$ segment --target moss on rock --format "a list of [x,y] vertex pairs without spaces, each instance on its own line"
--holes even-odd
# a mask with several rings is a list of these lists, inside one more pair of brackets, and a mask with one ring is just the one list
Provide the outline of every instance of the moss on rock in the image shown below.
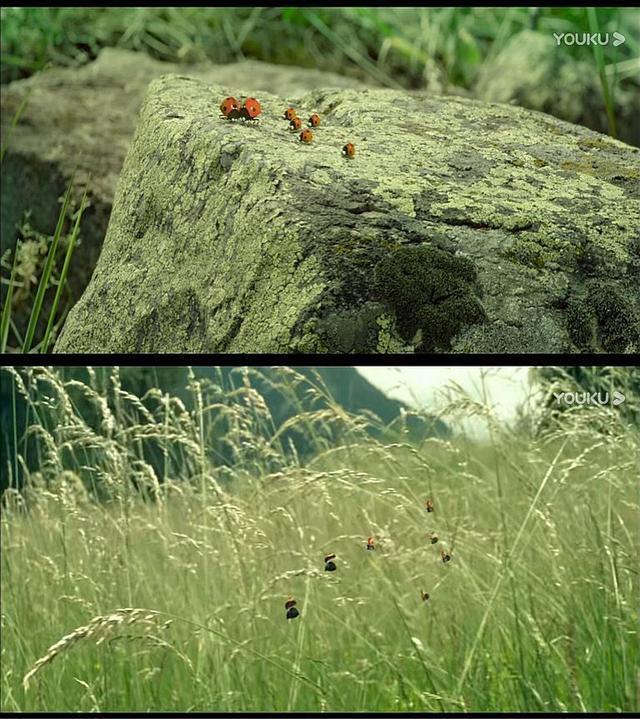
[[481,305],[473,290],[477,282],[477,272],[472,262],[462,257],[456,257],[444,251],[429,246],[400,247],[378,263],[375,269],[375,287],[381,301],[386,302],[395,312],[401,337],[408,341],[417,339],[417,350],[422,352],[445,351],[450,349],[451,341],[464,325],[481,323],[485,316]]
[[586,352],[611,352],[628,353],[640,351],[640,314],[637,303],[640,298],[640,290],[631,286],[621,286],[611,281],[593,280],[583,290],[573,293],[567,306],[567,321],[571,339],[580,350]]

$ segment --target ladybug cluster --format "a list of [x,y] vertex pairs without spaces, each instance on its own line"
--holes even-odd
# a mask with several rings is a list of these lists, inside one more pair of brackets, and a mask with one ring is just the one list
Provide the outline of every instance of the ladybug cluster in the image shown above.
[[[446,551],[443,548],[440,552],[440,556],[443,563],[451,562],[451,553]],[[437,534],[434,530],[429,533],[430,544],[434,544],[438,543],[439,539]],[[432,500],[428,499],[425,504],[425,508],[428,513],[434,512],[434,504]]]
[[[324,570],[332,572],[337,570],[336,559],[336,553],[331,553],[324,556]],[[299,616],[299,612],[295,607],[296,603],[290,595],[285,605],[287,612],[287,619],[291,619]],[[440,552],[440,557],[443,563],[447,563],[451,561],[452,557],[452,553],[443,549]],[[375,541],[375,537],[369,536],[365,546],[367,551],[374,551],[376,548]],[[433,500],[429,499],[425,502],[425,508],[428,513],[434,512],[434,504]],[[439,540],[437,533],[432,530],[428,535],[431,544],[436,544]],[[430,600],[430,594],[424,590],[420,590],[420,597],[423,602]]]
[[[222,100],[220,106],[221,118],[230,121],[240,122],[259,123],[259,116],[262,111],[260,101],[252,97],[247,97],[242,104],[235,97],[229,96]],[[299,133],[298,138],[304,144],[311,144],[314,138],[313,130],[321,126],[321,117],[316,113],[311,114],[305,123],[307,127],[303,129],[303,122],[293,107],[288,107],[283,114],[283,119],[288,120],[288,127],[291,132]],[[347,143],[342,148],[341,153],[344,158],[352,159],[355,155],[355,144]]]
[[[283,114],[283,118],[289,122],[288,127],[291,132],[297,132],[301,130],[302,126],[302,119],[297,115],[297,111],[292,107],[288,107]],[[313,132],[309,129],[303,129],[299,134],[299,140],[307,145],[312,142],[314,138]],[[306,123],[308,128],[317,128],[321,123],[320,116],[314,113],[308,119]]]
[[255,98],[247,97],[241,106],[236,97],[226,97],[220,105],[221,117],[231,121],[236,121],[251,122],[255,123],[259,122],[258,116],[261,114],[261,106],[259,101]]

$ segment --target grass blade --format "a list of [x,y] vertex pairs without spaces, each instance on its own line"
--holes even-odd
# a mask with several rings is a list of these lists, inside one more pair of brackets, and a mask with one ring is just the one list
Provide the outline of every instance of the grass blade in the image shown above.
[[31,347],[42,308],[44,297],[46,292],[53,267],[55,256],[61,235],[69,203],[71,191],[73,184],[73,176],[68,185],[64,198],[62,207],[60,211],[56,228],[50,249],[40,281],[33,307],[31,313],[25,338],[22,349],[25,353],[29,351]]
[[360,68],[385,86],[397,89],[402,89],[402,85],[386,73],[379,69],[376,65],[346,42],[320,19],[316,13],[305,11],[305,16],[308,21],[337,48],[359,66]]
[[2,316],[0,324],[0,352],[4,353],[6,350],[11,314],[11,309],[16,267],[18,248],[17,243],[15,248],[12,268],[4,306],[2,312]]
[[61,295],[66,282],[68,271],[75,246],[79,232],[80,223],[86,206],[87,190],[86,188],[77,215],[66,253],[62,271],[58,284],[52,307],[50,312],[46,330],[41,348],[41,353],[46,353],[50,342],[51,334]]
[[[617,138],[617,131],[615,113],[612,94],[607,75],[602,48],[597,42],[592,45],[601,83],[609,127],[609,133],[613,138]],[[595,7],[586,7],[589,26],[590,34],[599,34],[600,28]]]

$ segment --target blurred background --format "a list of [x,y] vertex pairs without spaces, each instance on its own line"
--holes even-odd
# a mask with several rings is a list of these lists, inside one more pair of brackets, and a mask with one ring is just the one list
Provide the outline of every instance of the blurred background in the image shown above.
[[[175,62],[232,62],[250,58],[268,62],[332,71],[385,87],[471,93],[500,101],[513,100],[523,105],[566,116],[569,120],[633,140],[631,104],[634,100],[626,95],[637,85],[640,68],[639,13],[633,7],[510,7],[494,8],[456,7],[361,7],[331,8],[277,7],[217,8],[126,8],[22,7],[2,9],[2,84],[31,75],[49,65],[76,66],[92,61],[104,47],[118,47],[147,53],[157,59]],[[582,33],[609,35],[607,44],[584,45]],[[556,42],[554,35],[578,33],[577,38]],[[614,47],[614,31],[624,35],[624,42]]]
[[[353,442],[379,441],[407,443],[419,449],[432,437],[467,439],[484,445],[496,426],[530,439],[554,425],[566,411],[595,414],[594,405],[557,403],[553,392],[600,393],[610,421],[640,427],[640,369],[636,367],[289,367],[151,366],[147,367],[98,367],[10,368],[0,373],[0,433],[3,461],[0,467],[0,492],[11,486],[22,487],[27,477],[47,466],[56,473],[63,469],[78,472],[89,487],[95,480],[83,453],[80,459],[61,438],[73,426],[81,429],[78,439],[87,431],[112,438],[115,429],[140,422],[153,424],[156,429],[133,442],[125,429],[120,430],[126,454],[153,467],[158,477],[178,475],[186,478],[203,457],[198,449],[194,458],[187,459],[182,445],[174,466],[168,459],[165,435],[160,418],[170,411],[191,419],[194,447],[207,445],[203,452],[216,478],[227,479],[229,470],[261,474],[285,463],[306,464],[316,456]],[[625,394],[625,402],[615,406],[610,402],[615,390]],[[207,423],[198,428],[195,419],[204,406]],[[59,443],[58,459],[51,461],[51,448]],[[181,433],[185,430],[183,418],[177,424]]]

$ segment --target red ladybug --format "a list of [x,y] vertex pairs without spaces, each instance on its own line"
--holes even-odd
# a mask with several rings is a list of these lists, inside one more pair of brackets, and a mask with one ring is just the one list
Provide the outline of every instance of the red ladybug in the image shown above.
[[320,122],[320,118],[316,113],[312,114],[308,120],[307,125],[314,128],[319,126],[321,121]]
[[240,103],[236,98],[232,97],[226,97],[220,105],[220,110],[222,114],[227,118],[232,111],[240,111]]
[[301,126],[301,122],[300,118],[296,116],[297,117],[293,117],[289,123],[289,129],[292,131],[296,131],[300,130]]
[[355,154],[355,147],[352,143],[348,143],[343,146],[341,153],[344,157],[351,158],[353,158]]
[[300,133],[299,138],[301,142],[306,143],[311,143],[313,140],[313,134],[310,130],[306,129]]
[[369,537],[367,541],[367,544],[366,549],[369,550],[375,550],[375,546],[374,537]]
[[244,102],[242,109],[243,115],[247,115],[247,119],[254,120],[261,114],[261,106],[259,101],[255,98],[247,97]]
[[290,121],[294,119],[297,115],[297,114],[294,108],[291,107],[286,110],[285,111],[283,116],[284,118],[285,119]]

